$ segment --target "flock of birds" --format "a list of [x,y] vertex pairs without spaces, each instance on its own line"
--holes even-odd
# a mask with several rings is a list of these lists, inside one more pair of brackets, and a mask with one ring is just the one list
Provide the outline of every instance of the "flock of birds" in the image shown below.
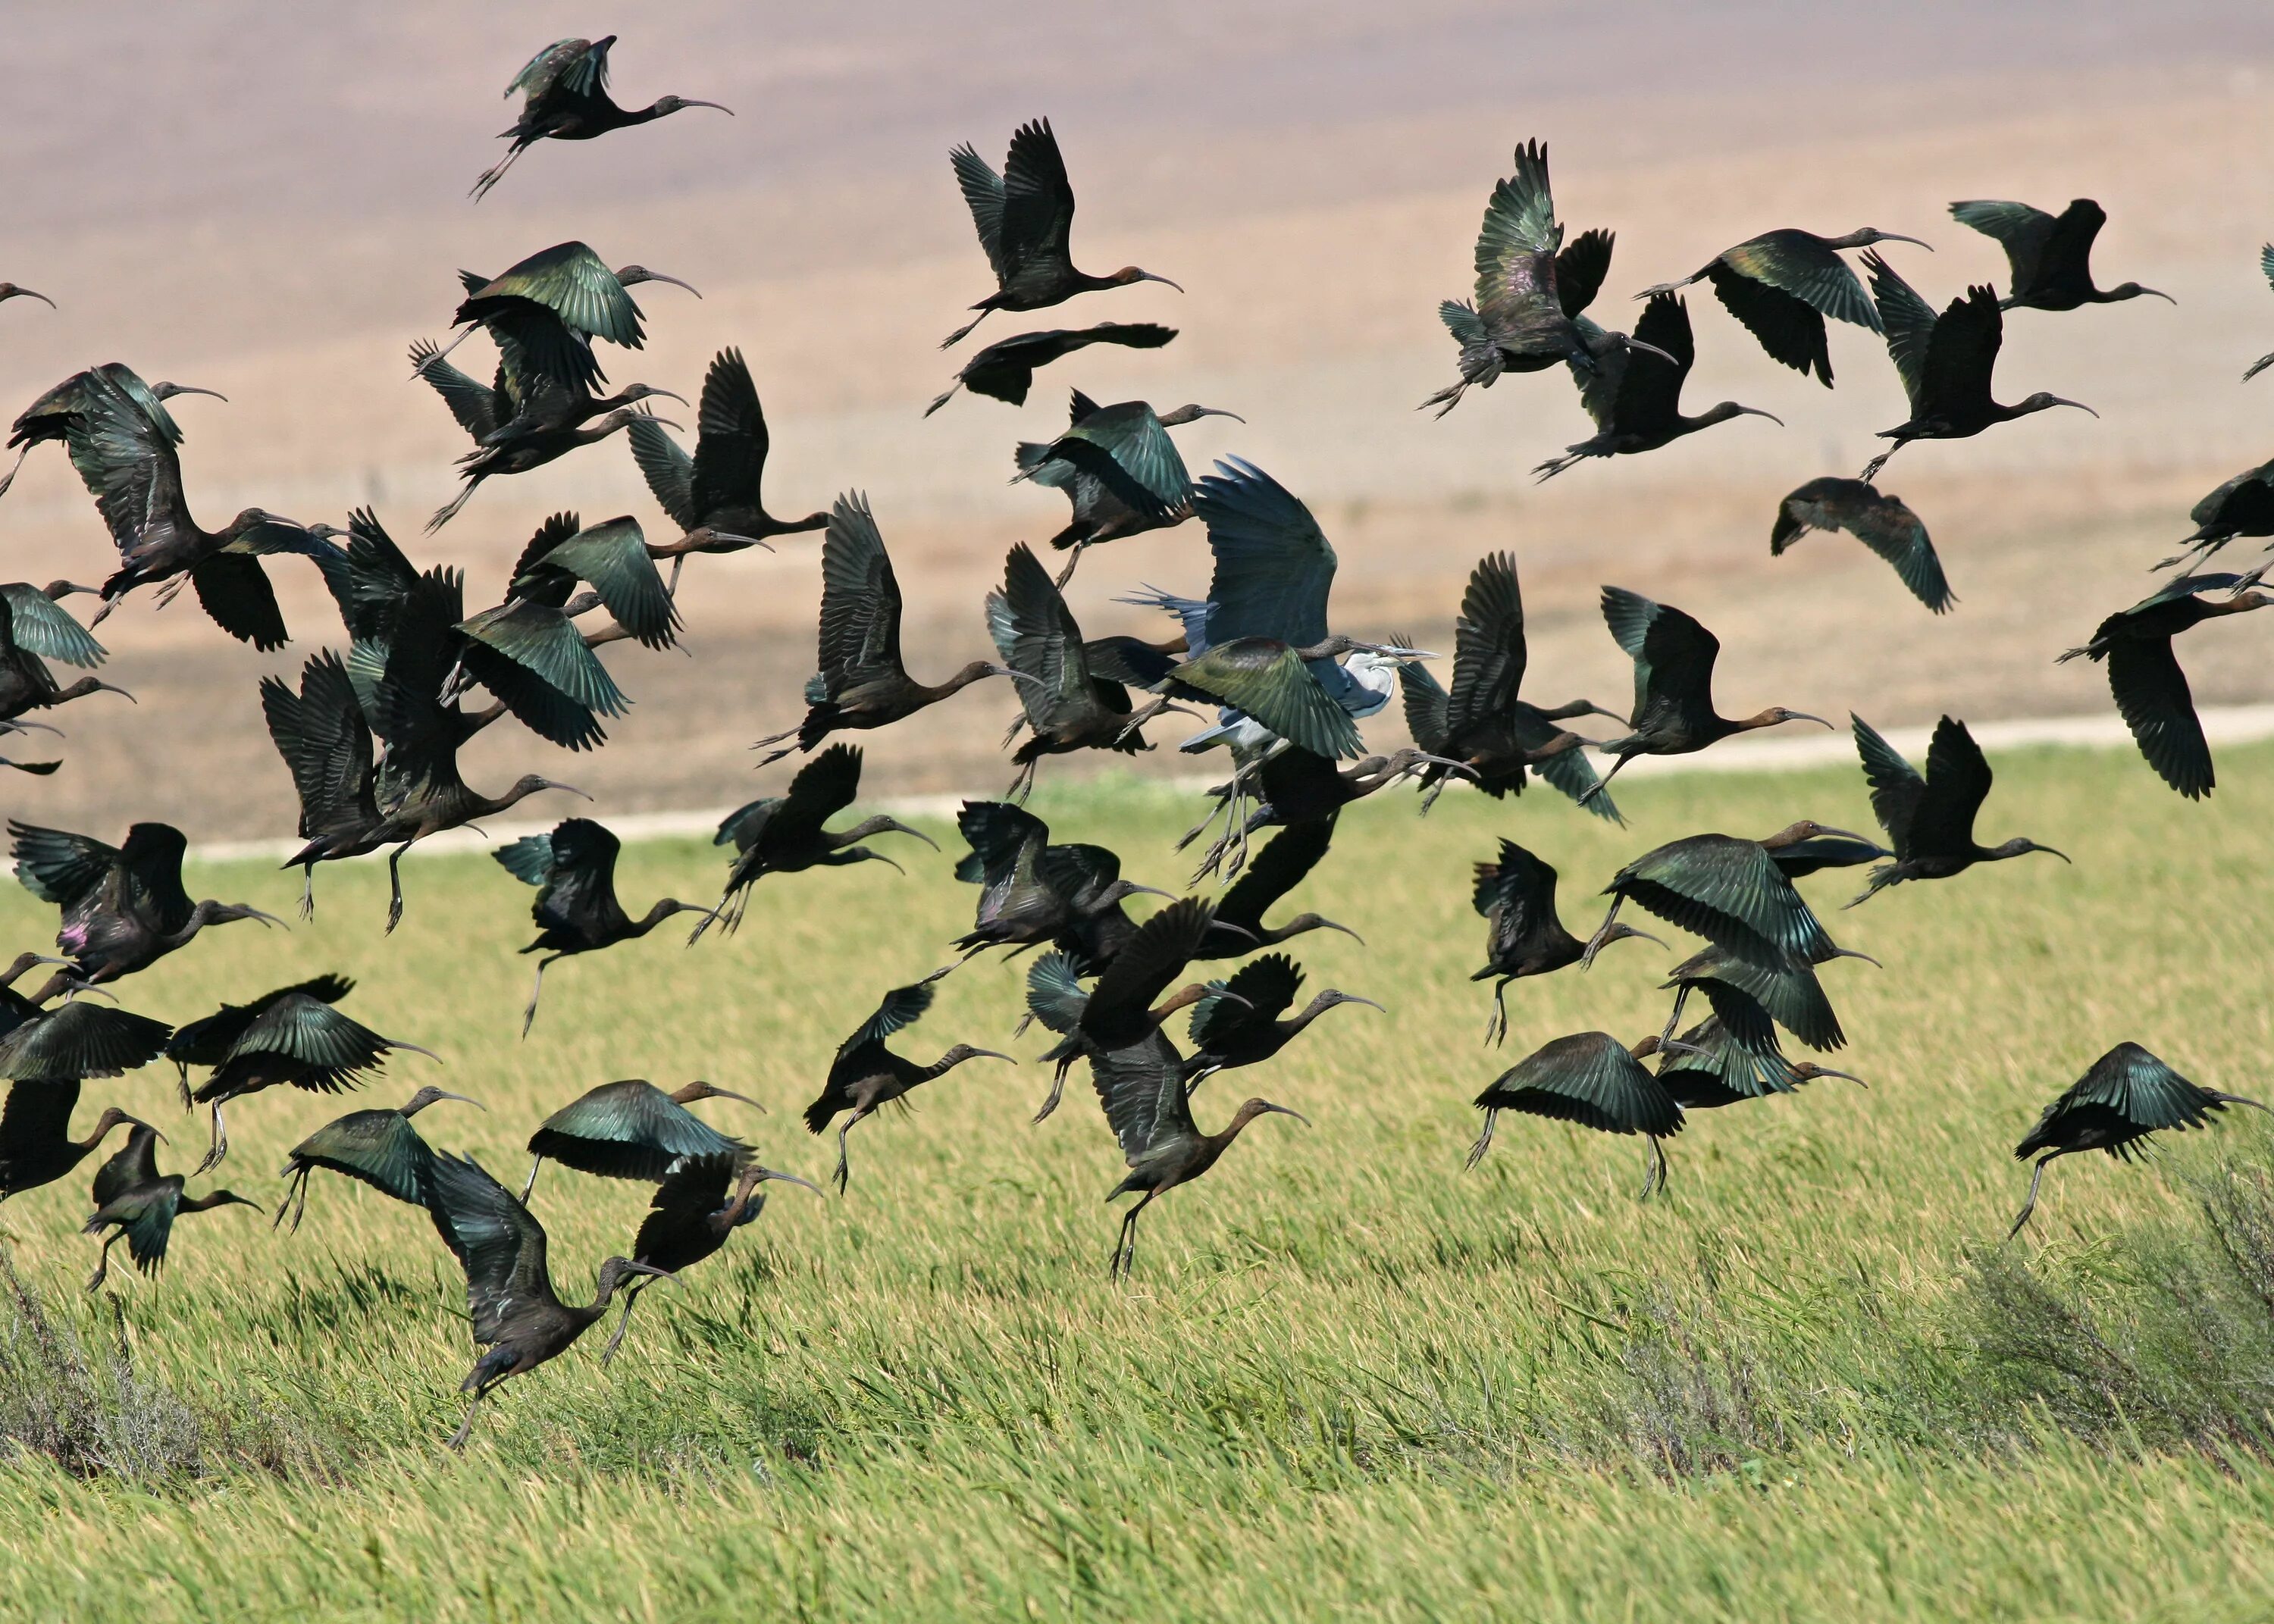
[[[1811,717],[1779,707],[1733,719],[1715,709],[1716,637],[1681,608],[1606,586],[1601,613],[1635,671],[1631,706],[1532,703],[1516,560],[1497,553],[1477,564],[1459,607],[1447,682],[1406,638],[1329,630],[1336,552],[1301,500],[1240,459],[1193,479],[1169,431],[1216,409],[1073,399],[1065,432],[1015,450],[1016,475],[1068,499],[1057,575],[1022,543],[985,605],[993,655],[926,684],[902,660],[900,592],[877,518],[858,493],[790,521],[764,506],[767,425],[742,356],[721,350],[701,386],[692,455],[645,402],[676,394],[638,382],[607,395],[595,344],[641,348],[640,282],[686,283],[568,242],[463,283],[450,345],[415,344],[410,362],[472,440],[446,524],[488,478],[521,475],[620,431],[677,538],[651,543],[637,520],[558,515],[536,531],[491,605],[469,613],[461,571],[415,564],[366,509],[339,528],[249,508],[215,531],[192,517],[169,400],[201,392],[108,364],[72,375],[20,413],[10,445],[64,447],[121,555],[102,584],[0,585],[0,730],[113,685],[50,673],[105,659],[91,629],[141,587],[194,595],[222,630],[266,650],[287,640],[264,559],[309,560],[337,603],[345,643],[260,686],[261,711],[299,796],[305,914],[320,864],[388,850],[393,929],[405,906],[398,860],[411,845],[565,786],[533,774],[486,795],[460,778],[459,748],[501,718],[571,751],[598,748],[626,701],[595,650],[614,642],[671,647],[684,560],[822,531],[817,658],[802,717],[764,760],[809,756],[786,786],[721,823],[728,873],[715,904],[664,898],[635,919],[616,893],[617,838],[583,816],[493,853],[535,895],[533,1023],[547,968],[697,915],[690,940],[737,922],[764,877],[889,858],[869,841],[922,832],[885,816],[832,828],[858,795],[862,752],[835,735],[885,728],[998,677],[1017,695],[1015,777],[1002,799],[965,803],[956,877],[978,888],[963,955],[1033,949],[1027,1013],[1054,1038],[1046,1117],[1082,1061],[1129,1169],[1111,1272],[1126,1274],[1143,1210],[1208,1171],[1253,1120],[1298,1112],[1258,1096],[1205,1133],[1191,1101],[1209,1075],[1269,1063],[1333,1006],[1373,1002],[1329,988],[1297,1007],[1306,976],[1284,944],[1339,923],[1308,912],[1267,922],[1327,854],[1341,808],[1398,783],[1520,795],[1534,776],[1589,815],[1623,823],[1608,788],[1625,763]],[[2153,289],[2095,285],[2089,256],[2103,213],[2081,199],[2057,217],[2015,202],[1962,201],[1951,212],[2006,248],[2010,288],[1974,287],[1938,312],[1873,251],[1865,289],[1841,254],[1913,237],[1775,229],[1723,251],[1690,276],[1645,289],[1631,334],[1591,320],[1614,245],[1600,229],[1565,240],[1538,144],[1493,189],[1475,250],[1475,300],[1442,305],[1459,379],[1424,403],[1445,411],[1506,373],[1566,368],[1597,431],[1538,470],[1648,451],[1755,409],[1680,410],[1694,341],[1682,288],[1702,282],[1775,360],[1832,386],[1827,318],[1883,334],[1910,408],[1862,477],[1814,478],[1777,504],[1773,553],[1814,528],[1855,535],[1937,614],[1954,601],[1923,523],[1872,481],[1889,455],[2071,402],[2045,393],[2001,405],[1991,387],[2005,312],[2127,300]],[[1818,971],[1845,957],[1795,884],[1821,870],[1871,866],[1860,897],[2051,847],[1975,836],[1992,771],[1962,721],[1941,719],[1921,771],[1857,716],[1850,725],[1884,840],[1802,820],[1762,838],[1698,832],[1644,852],[1611,877],[1609,914],[1584,939],[1561,922],[1555,868],[1511,838],[1474,869],[1497,1044],[1512,982],[1581,965],[1636,929],[1617,917],[1629,904],[1704,942],[1670,973],[1667,1021],[1633,1043],[1594,1031],[1547,1041],[1483,1090],[1473,1165],[1510,1110],[1647,1139],[1646,1197],[1689,1115],[1852,1075],[1786,1057],[1779,1033],[1818,1053],[1846,1042]],[[352,982],[323,974],[176,1026],[90,998],[219,924],[275,915],[186,893],[179,831],[136,822],[120,843],[11,822],[16,875],[62,915],[56,956],[26,951],[0,976],[0,1199],[60,1180],[127,1128],[93,1179],[97,1287],[120,1240],[145,1274],[159,1267],[178,1217],[250,1200],[158,1171],[156,1127],[114,1106],[71,1138],[82,1083],[171,1059],[185,1105],[211,1113],[205,1174],[228,1154],[223,1107],[275,1086],[334,1093],[366,1084],[405,1043],[344,1013]],[[298,1221],[320,1169],[424,1209],[465,1271],[477,1362],[461,1444],[496,1384],[560,1354],[623,1296],[612,1355],[641,1289],[712,1255],[759,1214],[776,1171],[689,1108],[727,1091],[628,1080],[597,1086],[544,1121],[518,1196],[471,1159],[431,1149],[412,1120],[448,1090],[339,1117],[292,1150],[275,1222]],[[2151,766],[2183,796],[2208,795],[2215,775],[2172,640],[2204,620],[2266,606],[2262,574],[2199,573],[2230,539],[2274,535],[2274,462],[2232,479],[2197,507],[2179,574],[2065,655],[2105,662],[2116,703]],[[1173,714],[1203,723],[1179,748],[1224,750],[1231,765],[1186,843],[1225,884],[1212,898],[1136,884],[1105,847],[1061,840],[1022,804],[1045,757],[1152,748],[1142,730]],[[1162,276],[1132,267],[1096,276],[1071,259],[1073,194],[1050,124],[1020,127],[999,175],[968,145],[951,157],[996,285],[949,346],[987,319]],[[2053,1158],[2094,1148],[2128,1157],[2155,1131],[2200,1126],[2238,1100],[2124,1042],[2048,1107],[2015,1154],[2037,1159],[2017,1233]],[[953,965],[892,990],[840,1047],[805,1125],[835,1134],[841,1193],[852,1128],[967,1060],[1012,1056],[959,1042],[926,1064],[894,1050]],[[1191,520],[1204,529],[1214,568],[1203,595],[1125,598],[1167,616],[1161,638],[1084,637],[1065,591],[1085,550]],[[629,1252],[604,1260],[589,1304],[558,1297],[531,1200],[542,1162],[658,1186]],[[478,198],[538,141],[585,139],[708,102],[619,108],[606,88],[610,39],[548,46],[511,83],[524,106]],[[976,353],[929,411],[962,391],[1022,403],[1037,370],[1094,344],[1161,349],[1173,328],[1112,322],[1009,335]],[[1368,755],[1359,726],[1400,696],[1414,746]],[[447,358],[478,330],[497,352],[486,383]],[[1138,893],[1171,898],[1141,922],[1125,906]],[[62,606],[79,592],[101,603],[86,626]],[[1615,725],[1600,741],[1570,728],[1591,715]]]

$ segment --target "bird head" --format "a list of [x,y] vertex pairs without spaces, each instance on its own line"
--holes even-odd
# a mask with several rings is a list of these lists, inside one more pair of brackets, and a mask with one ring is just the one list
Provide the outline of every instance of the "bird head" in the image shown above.
[[726,1098],[749,1104],[764,1112],[765,1109],[760,1102],[741,1094],[719,1088],[706,1080],[697,1079],[674,1092],[670,1097],[677,1103],[684,1105],[712,1098]]
[[1336,1006],[1344,1004],[1361,1004],[1386,1013],[1386,1008],[1377,1001],[1361,996],[1350,994],[1336,989],[1325,989],[1315,996],[1313,1001],[1314,1009],[1321,1012]]
[[1597,943],[1597,949],[1620,939],[1637,938],[1650,941],[1664,949],[1671,950],[1663,940],[1646,931],[1614,921],[1600,931]]
[[219,1189],[207,1193],[198,1204],[202,1209],[208,1210],[229,1205],[243,1205],[265,1210],[263,1204],[227,1189]]
[[2029,395],[2018,403],[2014,410],[2016,416],[2037,412],[2055,407],[2069,407],[2084,410],[2097,418],[2098,413],[2090,407],[2079,402],[2041,391]]
[[1116,880],[1101,893],[1097,910],[1125,901],[1130,897],[1140,894],[1148,894],[1173,898],[1177,893],[1126,880]]
[[1789,722],[1804,720],[1813,722],[1830,729],[1834,725],[1820,717],[1780,706],[1768,708],[1749,720],[1748,727],[1755,729],[1777,726]]
[[621,403],[627,404],[654,397],[670,398],[682,404],[691,404],[684,397],[673,391],[636,381],[625,388],[619,397]]
[[1772,835],[1760,839],[1757,844],[1773,852],[1818,838],[1834,837],[1862,840],[1865,838],[1844,830],[1821,824],[1811,819],[1801,819]]
[[1283,939],[1308,931],[1323,929],[1334,930],[1349,936],[1364,946],[1364,939],[1354,929],[1314,913],[1305,913],[1298,915],[1276,933],[1277,939]]
[[1307,1117],[1291,1109],[1276,1104],[1259,1097],[1252,1097],[1242,1104],[1233,1120],[1235,1131],[1265,1114],[1286,1114],[1307,1127],[1313,1125]]
[[648,1276],[665,1281],[675,1281],[676,1276],[670,1272],[621,1256],[610,1256],[602,1262],[597,1273],[599,1299],[604,1303],[615,1292],[628,1276]]
[[2146,287],[2135,282],[2126,282],[2109,290],[2108,298],[2112,301],[2150,296],[2163,298],[2176,304],[2177,301],[2171,296],[2159,290]]
[[2025,838],[2015,838],[2001,844],[1992,850],[1992,856],[1996,859],[2005,859],[2034,853],[2042,853],[2059,857],[2064,862],[2074,863],[2066,853],[2050,846],[2041,845]]
[[983,1057],[1005,1060],[1014,1064],[1018,1064],[1014,1056],[968,1044],[959,1043],[952,1047],[942,1055],[939,1065],[943,1071],[971,1059]]
[[0,988],[10,987],[33,968],[41,965],[67,966],[74,962],[70,959],[26,951],[19,955],[4,971],[0,971]]
[[[666,116],[689,108],[706,108],[728,112],[730,117],[735,116],[732,109],[714,102],[682,97],[674,94],[665,94],[652,103],[650,110],[659,117]],[[620,280],[629,280],[620,273]]]
[[1868,1089],[1868,1083],[1854,1074],[1819,1066],[1811,1062],[1803,1061],[1793,1065],[1792,1070],[1801,1079],[1810,1081],[1828,1078],[1852,1081]]
[[124,1124],[134,1128],[146,1129],[162,1141],[170,1143],[164,1133],[129,1113],[116,1107],[107,1107],[99,1116],[94,1127],[93,1140],[99,1143],[115,1126]]
[[886,815],[877,815],[866,820],[847,833],[846,838],[862,839],[885,832],[897,832],[917,838],[936,851],[940,849],[937,842],[926,833]]
[[200,395],[223,400],[226,403],[228,398],[219,392],[194,386],[184,386],[169,381],[162,381],[151,387],[153,396],[162,401],[185,395]]
[[1174,288],[1181,293],[1184,289],[1169,278],[1148,272],[1135,266],[1126,266],[1112,273],[1106,280],[1113,285],[1127,285],[1144,281],[1159,282]]
[[187,928],[192,930],[207,926],[248,919],[257,920],[267,925],[290,926],[281,918],[247,905],[222,903],[208,898],[195,905]]
[[745,1198],[761,1183],[771,1181],[791,1183],[806,1188],[819,1196],[825,1193],[817,1186],[800,1177],[755,1163],[743,1169],[738,1183],[738,1192]]
[[54,301],[44,295],[11,282],[0,282],[0,301],[22,297],[37,298],[55,308]]
[[1159,416],[1158,421],[1164,426],[1177,426],[1190,423],[1206,416],[1224,416],[1245,424],[1246,418],[1226,410],[1209,408],[1196,404],[1186,404]]
[[443,1100],[449,1100],[475,1105],[478,1109],[487,1111],[486,1106],[470,1097],[432,1086],[420,1087],[400,1109],[399,1114],[407,1117],[432,1104]]
[[1884,231],[1876,228],[1865,227],[1850,233],[1834,245],[1849,249],[1870,247],[1884,242],[1902,242],[1934,252],[1931,244],[1913,237]]
[[681,425],[674,421],[660,418],[651,410],[642,406],[624,406],[612,410],[598,420],[587,432],[593,437],[603,437],[642,419],[651,420],[666,427],[683,430]]
[[654,272],[642,266],[633,264],[618,268],[614,274],[619,282],[627,287],[647,282],[661,282],[680,287],[701,298],[700,291],[682,280],[665,274]]
[[1721,401],[1704,413],[1700,426],[1723,422],[1742,415],[1758,415],[1785,427],[1783,420],[1766,410],[1753,408],[1731,401]]
[[553,780],[538,774],[526,774],[516,779],[508,791],[505,799],[509,802],[515,802],[538,793],[555,790],[571,793],[590,801],[594,799],[590,793],[568,784]]

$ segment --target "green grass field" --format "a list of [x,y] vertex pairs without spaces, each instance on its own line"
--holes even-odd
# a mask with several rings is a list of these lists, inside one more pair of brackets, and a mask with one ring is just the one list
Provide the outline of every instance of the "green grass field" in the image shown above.
[[[1642,1142],[1508,1116],[1486,1162],[1464,1174],[1478,1089],[1539,1042],[1574,1030],[1655,1031],[1667,956],[1646,943],[1512,991],[1509,1044],[1488,1052],[1467,866],[1511,832],[1562,870],[1565,921],[1584,931],[1618,861],[1701,828],[1761,835],[1800,816],[1869,827],[1856,771],[1623,782],[1623,831],[1541,793],[1504,805],[1449,794],[1426,821],[1397,793],[1347,814],[1333,855],[1297,898],[1364,933],[1296,943],[1314,977],[1390,1006],[1337,1010],[1272,1066],[1211,1081],[1194,1102],[1207,1128],[1253,1091],[1305,1109],[1315,1128],[1266,1117],[1205,1178],[1153,1206],[1130,1283],[1107,1283],[1119,1157],[1084,1086],[1034,1128],[1046,1071],[976,1061],[855,1132],[849,1198],[783,1187],[725,1254],[649,1296],[611,1370],[589,1342],[501,1391],[463,1457],[444,1450],[471,1359],[460,1276],[421,1214],[320,1175],[297,1237],[241,1208],[183,1219],[166,1273],[87,1296],[86,1173],[0,1208],[20,1288],[0,1292],[0,1616],[95,1619],[1269,1619],[2258,1618],[2274,1608],[2274,1484],[2259,1418],[2274,1401],[2274,1207],[2263,1178],[2270,1124],[2246,1111],[2135,1168],[2081,1157],[2055,1167],[2033,1232],[1999,1244],[2027,1181],[2009,1150],[2041,1106],[2115,1041],[2135,1038],[2208,1086],[2267,1093],[2265,815],[2274,748],[2227,750],[2211,803],[2180,802],[2127,753],[2008,754],[1983,827],[2065,847],[1839,913],[1855,875],[1806,883],[1841,940],[1885,960],[1826,969],[1852,1044],[1836,1062],[1870,1079],[1699,1116],[1673,1142],[1667,1198],[1638,1206]],[[831,1152],[798,1124],[834,1047],[889,987],[940,965],[975,894],[915,842],[885,840],[909,876],[875,865],[765,882],[740,934],[682,951],[674,933],[554,970],[534,1035],[517,1041],[530,894],[485,857],[410,862],[404,928],[383,939],[384,869],[366,863],[324,873],[312,925],[217,930],[121,989],[128,1006],[173,1020],[323,969],[360,977],[350,1011],[448,1059],[402,1056],[365,1100],[264,1095],[237,1106],[222,1183],[274,1203],[283,1150],[330,1116],[439,1080],[489,1107],[435,1106],[418,1125],[516,1186],[537,1119],[603,1079],[706,1078],[767,1102],[701,1108],[777,1165],[821,1180]],[[1036,803],[1062,835],[1114,844],[1134,878],[1173,885],[1187,806],[1158,792],[1046,789]],[[585,1297],[599,1258],[627,1248],[649,1190],[548,1169],[536,1193],[564,1295]],[[959,970],[901,1047],[925,1058],[957,1040],[1007,1047],[1022,982],[990,959]],[[627,850],[625,898],[714,894],[718,855],[687,841]],[[173,1135],[168,1168],[193,1166],[205,1134],[158,1067],[86,1093],[150,1116]],[[194,868],[192,891],[290,911],[298,876],[243,865]],[[10,951],[46,940],[53,914],[11,885],[0,896]]]

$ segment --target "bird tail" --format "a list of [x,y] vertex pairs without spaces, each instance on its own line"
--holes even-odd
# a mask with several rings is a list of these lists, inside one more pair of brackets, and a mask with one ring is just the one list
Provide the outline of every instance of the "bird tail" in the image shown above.
[[1874,868],[1870,874],[1866,889],[1844,906],[1850,908],[1858,906],[1882,890],[1901,881],[1898,863],[1883,863]]
[[925,410],[922,415],[927,417],[937,411],[963,387],[960,380],[946,391],[937,396]]
[[842,1107],[842,1103],[831,1092],[825,1092],[807,1107],[803,1114],[803,1121],[809,1132],[817,1136],[825,1132],[830,1123]]

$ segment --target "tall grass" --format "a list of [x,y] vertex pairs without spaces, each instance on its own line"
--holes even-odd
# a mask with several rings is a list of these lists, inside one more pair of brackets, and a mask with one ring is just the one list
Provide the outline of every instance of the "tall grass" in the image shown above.
[[[1361,805],[1299,905],[1364,932],[1299,940],[1313,977],[1390,1005],[1335,1011],[1271,1066],[1201,1090],[1203,1126],[1256,1091],[1306,1109],[1316,1130],[1267,1118],[1203,1180],[1149,1210],[1133,1282],[1106,1282],[1118,1155],[1081,1096],[1030,1130],[1040,1072],[975,1063],[855,1132],[851,1194],[823,1202],[785,1190],[722,1256],[652,1293],[612,1369],[584,1347],[503,1390],[462,1460],[441,1452],[471,1357],[458,1274],[420,1215],[336,1180],[318,1183],[297,1237],[240,1209],[184,1219],[165,1274],[87,1299],[79,1181],[0,1207],[24,1279],[1,1356],[2,1611],[68,1617],[1272,1617],[1360,1608],[1388,1618],[2247,1616],[2274,1555],[2261,1424],[2274,1347],[2274,1226],[2260,1121],[2230,1120],[2136,1168],[2082,1157],[2058,1165],[2029,1236],[1999,1242],[2027,1177],[2007,1152],[2037,1108],[2118,1039],[2136,1038],[2206,1084],[2253,1093],[2270,1033],[2255,966],[2274,887],[2255,856],[2274,750],[2227,751],[2217,799],[2186,807],[2124,756],[2044,752],[2004,758],[1984,827],[2062,845],[2079,864],[2024,859],[1835,914],[1853,876],[1809,883],[1840,939],[1886,961],[1826,969],[1867,1091],[1841,1082],[1696,1118],[1675,1141],[1668,1197],[1638,1206],[1636,1144],[1519,1118],[1464,1176],[1475,1091],[1531,1047],[1569,1030],[1655,1030],[1666,959],[1645,943],[1513,992],[1509,1048],[1487,1053],[1466,866],[1510,831],[1562,868],[1566,921],[1583,929],[1615,863],[1675,833],[1868,821],[1854,771],[1638,782],[1622,831],[1543,798]],[[349,1009],[448,1060],[403,1059],[371,1098],[395,1101],[431,1074],[490,1107],[435,1106],[420,1127],[511,1179],[539,1116],[608,1077],[710,1078],[772,1108],[704,1107],[794,1171],[828,1166],[794,1115],[881,989],[938,965],[974,895],[923,852],[904,881],[878,865],[764,882],[742,933],[683,951],[663,938],[553,970],[534,1035],[518,1041],[528,893],[484,858],[412,861],[404,929],[382,941],[383,872],[326,874],[317,921],[288,934],[233,924],[122,988],[130,1005],[172,1019],[326,967],[365,978]],[[536,1197],[564,1296],[589,1295],[592,1263],[629,1241],[647,1191],[549,1170]],[[1067,836],[1116,845],[1136,879],[1171,883],[1183,807],[1154,792],[1068,791],[1037,803]],[[1005,1047],[1020,975],[988,961],[958,970],[903,1046],[924,1056],[959,1039]],[[342,1104],[270,1094],[238,1107],[222,1183],[270,1195],[282,1151]],[[628,850],[626,897],[704,894],[721,865],[692,842]],[[155,1071],[87,1092],[154,1116],[188,1152],[200,1133]],[[195,892],[282,903],[294,879],[238,865],[193,873]],[[38,1440],[104,1430],[174,1442],[104,1450]],[[22,944],[51,927],[12,893],[0,916]],[[72,1427],[19,1424],[44,1402]]]

